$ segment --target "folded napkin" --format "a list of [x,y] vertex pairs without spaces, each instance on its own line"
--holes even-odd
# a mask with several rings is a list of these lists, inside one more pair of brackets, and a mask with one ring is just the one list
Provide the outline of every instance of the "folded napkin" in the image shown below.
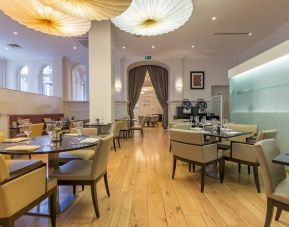
[[37,145],[14,145],[16,146],[12,146],[5,149],[5,150],[10,151],[33,151],[41,147]]
[[77,137],[78,135],[78,133],[67,133],[63,135],[68,136]]
[[79,142],[82,143],[94,143],[99,141],[99,138],[87,138],[81,141]]
[[224,132],[228,135],[235,135],[240,134],[240,132],[234,131],[230,131],[228,132]]
[[19,137],[17,138],[6,139],[2,142],[7,143],[16,143],[24,141],[28,140],[27,139],[26,137]]

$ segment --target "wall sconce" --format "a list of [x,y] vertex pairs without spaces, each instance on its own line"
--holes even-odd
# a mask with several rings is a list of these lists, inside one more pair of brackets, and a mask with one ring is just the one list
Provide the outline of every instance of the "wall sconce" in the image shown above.
[[176,82],[175,86],[177,91],[182,91],[183,87],[183,82],[180,80],[176,81]]
[[115,90],[118,92],[120,92],[122,88],[122,86],[121,81],[115,81]]

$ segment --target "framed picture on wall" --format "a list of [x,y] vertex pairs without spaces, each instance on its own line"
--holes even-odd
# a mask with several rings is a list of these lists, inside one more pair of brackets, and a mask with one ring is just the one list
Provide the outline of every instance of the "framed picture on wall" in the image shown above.
[[205,87],[205,72],[203,71],[191,71],[190,74],[190,88],[193,89],[204,89]]

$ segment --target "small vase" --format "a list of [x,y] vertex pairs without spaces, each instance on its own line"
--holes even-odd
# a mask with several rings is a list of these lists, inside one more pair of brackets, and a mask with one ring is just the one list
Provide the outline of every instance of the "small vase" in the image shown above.
[[56,133],[56,131],[53,135],[52,140],[52,142],[60,142],[62,139],[62,134],[60,133]]

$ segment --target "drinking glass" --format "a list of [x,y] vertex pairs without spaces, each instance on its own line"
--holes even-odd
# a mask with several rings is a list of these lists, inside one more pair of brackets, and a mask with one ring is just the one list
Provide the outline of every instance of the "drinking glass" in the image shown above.
[[196,124],[199,124],[199,116],[195,116],[194,119]]
[[194,117],[195,116],[190,116],[190,122],[193,123]]
[[225,128],[227,128],[228,120],[229,119],[223,119],[222,122],[223,128],[227,129]]
[[216,130],[218,124],[218,120],[216,118],[212,118],[211,121],[212,121],[213,129]]
[[22,129],[24,133],[27,137],[27,143],[31,142],[30,141],[30,135],[32,131],[31,128],[31,123],[26,123],[24,124]]
[[63,122],[61,121],[56,121],[55,124],[55,128],[58,132],[59,131],[61,130],[63,126]]
[[76,128],[78,136],[78,139],[80,139],[81,134],[82,136],[83,122],[82,121],[78,121],[77,123],[76,121]]
[[[56,129],[55,124],[51,123],[48,123],[46,126],[46,131],[48,136],[49,136],[51,140],[52,142],[53,135]],[[52,146],[55,144],[53,143],[48,144],[51,146]]]
[[206,122],[206,117],[204,117],[206,116],[202,117],[201,122],[202,127],[205,128]]

